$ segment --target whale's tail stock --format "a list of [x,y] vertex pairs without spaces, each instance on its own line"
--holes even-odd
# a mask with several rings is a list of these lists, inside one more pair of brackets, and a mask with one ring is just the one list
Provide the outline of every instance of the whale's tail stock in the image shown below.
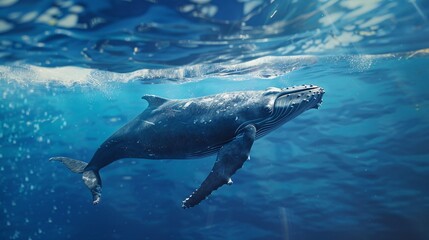
[[88,163],[82,161],[69,158],[65,157],[53,157],[48,160],[52,161],[56,161],[61,162],[74,173],[78,173],[82,174],[82,179],[87,187],[89,188],[93,197],[93,204],[97,204],[100,202],[102,185],[100,176],[98,170],[96,170],[86,169]]

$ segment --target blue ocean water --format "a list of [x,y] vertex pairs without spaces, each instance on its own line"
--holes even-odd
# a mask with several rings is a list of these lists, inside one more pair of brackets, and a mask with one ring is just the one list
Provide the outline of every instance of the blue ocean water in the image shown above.
[[[280,0],[211,0],[169,1],[159,0],[137,1],[52,1],[1,0],[0,6],[0,239],[302,239],[429,239],[429,81],[429,2],[424,0],[395,1],[381,0],[363,1],[330,0],[308,1]],[[252,158],[234,176],[234,185],[220,188],[201,204],[191,209],[181,209],[181,203],[204,179],[212,168],[215,156],[190,160],[150,160],[132,159],[120,160],[102,170],[103,198],[100,204],[93,206],[91,196],[78,175],[69,172],[64,166],[47,161],[51,156],[64,156],[89,161],[99,145],[115,131],[146,108],[148,104],[140,97],[147,93],[169,98],[189,98],[236,90],[260,90],[270,87],[283,87],[301,84],[315,84],[326,89],[321,109],[308,111],[256,142],[251,151]]]

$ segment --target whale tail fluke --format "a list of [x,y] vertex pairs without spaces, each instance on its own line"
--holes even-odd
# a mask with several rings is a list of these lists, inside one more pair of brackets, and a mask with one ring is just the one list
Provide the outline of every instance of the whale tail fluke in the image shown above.
[[82,161],[69,158],[65,157],[53,157],[48,160],[53,161],[57,161],[62,163],[73,172],[82,174],[82,179],[91,192],[91,193],[93,197],[93,204],[97,204],[100,202],[101,196],[101,191],[102,187],[101,183],[101,179],[98,171],[94,170],[85,170],[86,166],[87,168],[88,163]]

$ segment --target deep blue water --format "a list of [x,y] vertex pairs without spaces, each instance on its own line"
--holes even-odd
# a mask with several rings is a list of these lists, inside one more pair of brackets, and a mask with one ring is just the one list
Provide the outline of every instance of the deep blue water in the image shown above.
[[[0,239],[302,239],[429,239],[429,81],[429,2],[424,0],[396,1],[341,1],[331,0],[309,1],[276,0],[270,1],[195,0],[191,1],[36,1],[2,0],[0,8]],[[270,87],[284,87],[300,84],[315,84],[326,89],[321,109],[308,111],[256,142],[251,151],[252,158],[234,176],[234,185],[220,188],[201,204],[191,209],[181,209],[181,203],[204,179],[211,169],[216,156],[190,160],[151,160],[131,159],[118,161],[102,170],[103,197],[100,205],[92,206],[90,194],[79,176],[68,171],[64,166],[47,161],[50,157],[61,155],[89,161],[97,147],[115,131],[146,108],[147,104],[140,96],[154,94],[169,98],[188,98],[236,90],[260,90]]]

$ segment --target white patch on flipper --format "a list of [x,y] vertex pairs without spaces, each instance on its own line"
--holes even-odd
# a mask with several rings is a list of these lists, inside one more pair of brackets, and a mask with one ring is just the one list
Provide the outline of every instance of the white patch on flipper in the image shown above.
[[192,101],[188,101],[188,103],[187,101],[183,107],[183,109],[185,109],[190,106],[193,102]]
[[146,123],[148,125],[155,125],[155,123],[148,121],[145,120],[144,123]]

